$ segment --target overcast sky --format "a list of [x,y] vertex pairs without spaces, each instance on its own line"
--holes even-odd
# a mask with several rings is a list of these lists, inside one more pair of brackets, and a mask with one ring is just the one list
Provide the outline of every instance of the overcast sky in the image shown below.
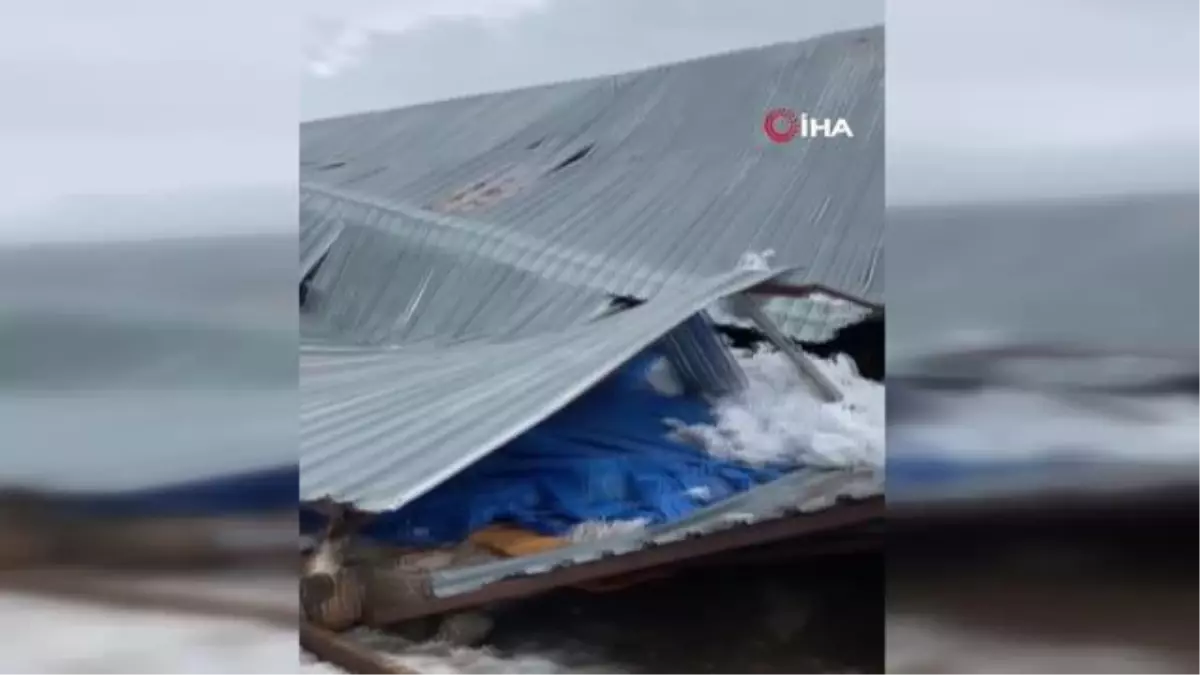
[[1198,3],[1193,0],[971,0],[905,0],[890,4],[887,20],[887,115],[889,203],[1041,196],[1081,193],[1196,188],[1200,114],[1198,61]]
[[[158,0],[17,0],[6,4],[0,27],[0,79],[6,93],[0,111],[0,143],[7,157],[0,187],[0,238],[22,227],[10,217],[75,194],[134,194],[220,185],[289,184],[296,175],[296,120],[631,69],[705,54],[879,23],[882,1],[806,0],[431,0],[212,0],[202,3],[171,3]],[[903,0],[888,12],[888,196],[895,203],[1195,186],[1197,179],[1197,3],[1192,0],[972,0]]]
[[[0,146],[6,154],[0,187],[0,238],[64,238],[70,233],[49,233],[45,222],[33,223],[23,216],[61,207],[60,198],[75,195],[138,194],[226,186],[295,185],[298,80],[295,68],[300,21],[299,13],[288,0],[206,0],[202,2],[163,2],[159,0],[16,0],[5,3],[0,28],[0,77],[4,101],[0,108]],[[121,231],[123,224],[96,218],[82,235]],[[237,227],[237,223],[214,223],[214,229]],[[172,222],[161,222],[159,229],[172,230]]]
[[305,118],[317,118],[369,109],[394,107],[470,94],[634,70],[713,53],[811,37],[822,33],[883,23],[883,0],[759,0],[749,3],[733,0],[303,0],[309,11],[305,37],[306,70],[302,91],[302,108]]
[[[1194,189],[1197,182],[1198,117],[1197,4],[1194,0],[972,0],[903,0],[887,7],[888,187],[890,204],[1067,196],[1112,191]],[[655,0],[306,0],[302,116],[309,119],[605,73],[619,72],[704,54],[807,37],[824,32],[879,23],[882,3],[821,0]]]

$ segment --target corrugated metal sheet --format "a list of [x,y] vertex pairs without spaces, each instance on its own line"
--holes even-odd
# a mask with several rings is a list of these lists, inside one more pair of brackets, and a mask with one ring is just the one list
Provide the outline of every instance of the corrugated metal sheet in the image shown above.
[[864,468],[840,471],[801,470],[705,509],[682,521],[642,531],[627,533],[592,542],[577,544],[548,553],[504,560],[471,567],[440,570],[430,576],[435,597],[448,597],[470,592],[504,579],[535,575],[566,566],[594,561],[606,557],[626,554],[651,546],[662,545],[735,527],[763,522],[800,513],[810,513],[827,509],[843,499],[862,499],[883,494],[883,473],[880,469]]
[[453,346],[388,348],[306,346],[301,353],[300,499],[315,500],[328,496],[373,511],[400,507],[554,413],[637,353],[716,300],[775,277],[773,272],[739,270],[700,282],[689,288],[665,291],[645,304],[596,321],[510,342],[477,341]]
[[521,263],[521,255],[535,255],[538,242],[526,241],[524,248],[488,251],[472,250],[468,235],[450,226],[433,228],[427,237],[414,239],[403,224],[409,220],[400,214],[369,210],[359,216],[370,225],[346,225],[311,282],[305,318],[312,325],[346,341],[363,344],[411,344],[425,341],[456,342],[482,337],[512,338],[556,329],[588,319],[610,304],[610,295],[580,283],[578,278],[549,280]]
[[805,342],[824,342],[832,339],[839,329],[865,319],[872,310],[864,306],[833,298],[814,297],[801,299],[783,298],[772,298],[764,305],[763,310],[780,328],[789,337]]
[[300,275],[301,279],[311,271],[328,251],[342,231],[343,223],[339,216],[339,210],[336,205],[318,195],[302,192],[300,196],[300,220],[299,235]]
[[[875,302],[882,298],[882,275],[878,271],[883,229],[883,29],[874,28],[691,61],[635,73],[309,123],[301,128],[302,241],[322,243],[329,227],[344,228],[329,256],[357,260],[354,279],[322,270],[313,286],[338,303],[354,295],[354,310],[341,310],[339,325],[359,339],[399,342],[447,331],[454,335],[491,334],[491,321],[535,311],[550,325],[579,321],[597,294],[609,293],[644,298],[731,269],[746,251],[774,250],[771,265],[797,268],[795,283],[820,283]],[[461,269],[483,269],[488,282],[445,291],[446,302],[477,307],[463,315],[407,313],[422,282],[406,278],[417,273],[379,251],[383,238],[359,230],[384,231],[411,255],[451,256]],[[855,137],[797,139],[787,144],[772,144],[761,131],[764,112],[774,107],[789,107],[812,117],[847,118]],[[443,301],[426,297],[419,301],[435,307]],[[304,245],[309,260],[320,247]]]
[[712,397],[720,397],[740,390],[746,385],[746,378],[732,351],[716,332],[712,322],[705,312],[693,316],[664,337],[661,344],[686,390]]

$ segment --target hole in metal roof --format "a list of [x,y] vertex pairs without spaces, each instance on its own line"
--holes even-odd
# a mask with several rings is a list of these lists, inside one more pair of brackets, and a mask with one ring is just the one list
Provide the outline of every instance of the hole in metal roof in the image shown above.
[[550,171],[551,173],[559,171],[583,159],[588,156],[594,147],[594,143],[589,143],[570,155],[553,167]]

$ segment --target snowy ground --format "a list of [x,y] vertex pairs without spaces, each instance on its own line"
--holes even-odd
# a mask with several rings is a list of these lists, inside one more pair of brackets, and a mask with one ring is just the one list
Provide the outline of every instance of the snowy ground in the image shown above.
[[887,619],[887,671],[901,673],[1158,673],[1181,672],[1178,660],[1169,658],[1161,652],[1134,645],[1069,645],[1050,639],[1021,638],[977,629],[969,629],[948,618],[925,615],[894,615]]
[[1195,461],[1200,413],[1195,396],[1180,395],[1147,397],[1112,395],[1070,398],[1045,393],[992,389],[967,394],[927,394],[939,411],[935,418],[896,425],[893,430],[924,451],[956,459],[965,458],[1031,460],[1065,451],[1098,459],[1135,461],[1141,464]]
[[[119,589],[121,593],[105,593],[107,602],[92,602],[37,594],[33,590],[15,591],[13,582],[0,591],[0,633],[5,636],[4,656],[0,661],[0,672],[25,673],[97,672],[198,673],[227,672],[254,673],[293,673],[296,669],[296,630],[282,619],[214,618],[178,611],[153,611],[112,604],[113,595],[166,598],[168,607],[177,599],[198,598],[235,607],[258,608],[281,618],[295,613],[297,600],[295,578],[285,574],[265,572],[198,575],[162,575],[134,580],[117,574],[84,571],[73,573],[70,578],[83,581],[84,588]],[[39,575],[33,583],[62,588],[53,582],[56,573]]]
[[[0,634],[4,635],[4,654],[0,662],[0,673],[296,673],[296,631],[247,621],[207,619],[178,614],[127,610],[75,602],[48,599],[34,595],[8,592],[0,595]],[[294,597],[294,581],[288,593]]]
[[1144,465],[1195,464],[1200,413],[1194,389],[1188,391],[1188,377],[1195,378],[1195,364],[1184,358],[1154,357],[1083,349],[1053,351],[1048,347],[1019,347],[1017,354],[1004,354],[1003,345],[990,345],[983,351],[949,354],[910,369],[915,377],[936,377],[955,387],[912,386],[904,376],[894,380],[891,430],[899,444],[893,451],[919,448],[921,452],[956,459],[972,459],[1028,461],[1068,453],[1076,458],[1133,462]]
[[[502,654],[490,647],[474,648],[453,647],[440,643],[429,643],[413,646],[399,638],[376,631],[361,629],[347,636],[351,641],[373,650],[395,665],[418,673],[431,674],[523,674],[531,675],[569,673],[611,673],[615,670],[605,667],[582,669],[569,663],[565,655],[532,651],[526,653]],[[302,670],[307,673],[345,673],[332,664],[321,662],[310,654],[301,652]]]

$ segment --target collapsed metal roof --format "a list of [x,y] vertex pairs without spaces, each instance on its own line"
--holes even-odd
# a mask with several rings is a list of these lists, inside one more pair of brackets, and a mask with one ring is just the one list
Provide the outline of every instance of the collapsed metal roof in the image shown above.
[[[521,329],[528,334],[584,321],[607,294],[646,298],[730,270],[744,253],[771,251],[770,265],[797,269],[791,283],[824,285],[871,302],[881,302],[883,210],[883,28],[878,27],[715,56],[633,73],[307,123],[301,126],[301,275],[329,253],[314,281],[316,317],[357,343],[404,343],[442,336],[454,341]],[[813,117],[847,119],[854,137],[797,139],[774,145],[761,131],[765,112],[785,106]]]
[[[331,498],[372,512],[402,507],[553,414],[636,354],[715,302],[785,275],[790,285],[819,285],[875,305],[882,302],[883,164],[883,30],[875,28],[685,62],[641,72],[308,123],[301,128],[301,277],[314,272],[302,321],[300,446],[301,500]],[[557,585],[551,570],[587,570],[610,557],[629,565],[695,537],[714,543],[729,530],[746,531],[883,491],[878,470],[800,471],[666,527],[569,547],[550,554],[437,573],[428,580],[435,601],[470,603],[473,588],[500,592],[515,579]],[[773,145],[762,132],[763,115],[773,107],[789,107],[812,117],[848,119],[854,138],[814,138]],[[854,318],[803,297],[767,305],[792,335]],[[645,300],[642,305],[605,316],[615,295]],[[742,265],[746,253],[763,254],[765,266]]]
[[301,350],[300,496],[303,501],[330,498],[375,511],[398,509],[556,412],[650,344],[715,301],[778,277],[778,271],[738,270],[698,282],[691,288],[672,288],[640,306],[584,324],[507,342],[480,340],[455,345],[388,348],[306,344]]

